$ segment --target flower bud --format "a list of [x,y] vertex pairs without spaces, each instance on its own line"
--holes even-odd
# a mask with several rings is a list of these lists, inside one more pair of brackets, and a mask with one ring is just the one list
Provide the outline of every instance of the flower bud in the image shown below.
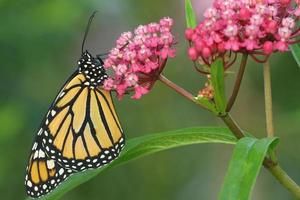
[[263,45],[263,49],[264,53],[268,55],[272,53],[273,51],[273,43],[269,41],[266,41]]
[[188,53],[188,57],[192,60],[194,61],[197,60],[198,56],[198,54],[195,48],[194,47],[190,47],[192,48],[189,48]]
[[185,38],[190,41],[191,39],[192,41],[192,37],[194,33],[194,30],[191,28],[189,28],[185,30]]

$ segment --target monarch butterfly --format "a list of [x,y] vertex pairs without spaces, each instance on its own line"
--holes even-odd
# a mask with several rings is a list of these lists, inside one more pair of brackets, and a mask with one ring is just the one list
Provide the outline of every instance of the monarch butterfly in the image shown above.
[[82,45],[82,55],[78,62],[78,68],[66,82],[56,97],[43,121],[32,148],[31,153],[26,171],[25,182],[26,190],[28,195],[36,198],[46,194],[53,190],[60,183],[74,173],[82,171],[101,167],[109,163],[117,157],[124,146],[125,142],[124,134],[116,113],[110,92],[104,90],[100,88],[107,76],[100,57],[94,57],[87,51],[83,51],[86,37],[92,20],[95,14],[95,11],[89,20]]

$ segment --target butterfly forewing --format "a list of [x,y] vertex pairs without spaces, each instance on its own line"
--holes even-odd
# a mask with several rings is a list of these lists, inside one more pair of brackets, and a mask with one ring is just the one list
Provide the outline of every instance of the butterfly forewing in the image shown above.
[[119,154],[125,142],[122,129],[115,110],[110,92],[98,88],[92,83],[96,83],[99,78],[93,69],[100,63],[93,62],[93,57],[89,57],[85,60],[82,60],[82,68],[79,68],[78,74],[69,81],[59,94],[51,108],[43,126],[45,131],[43,141],[46,151],[51,158],[55,159],[65,167],[76,171],[80,171],[91,168],[98,168],[114,160]]

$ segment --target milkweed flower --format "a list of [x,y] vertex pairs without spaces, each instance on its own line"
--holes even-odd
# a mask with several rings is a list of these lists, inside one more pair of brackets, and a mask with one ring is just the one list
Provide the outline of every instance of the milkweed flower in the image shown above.
[[148,93],[162,71],[167,61],[168,57],[175,57],[175,50],[173,47],[175,41],[171,31],[173,24],[173,20],[169,16],[161,19],[158,23],[153,23],[138,26],[133,32],[125,32],[116,40],[116,47],[111,50],[107,58],[104,62],[104,67],[112,72],[109,78],[105,80],[103,87],[107,90],[115,90],[120,100],[126,92],[134,91],[133,99],[139,99],[143,95]]
[[[220,56],[226,58],[225,54],[229,52],[240,53],[249,53],[255,60],[260,61],[256,56],[260,55],[266,58],[272,53],[278,51],[283,52],[288,51],[289,44],[297,43],[296,37],[299,36],[300,28],[296,25],[299,19],[300,13],[300,0],[214,0],[212,7],[207,9],[204,14],[204,20],[194,28],[188,28],[185,32],[185,37],[191,44],[188,50],[188,55],[191,60],[204,62],[206,65],[210,65],[214,59]],[[227,67],[233,63],[228,61]]]

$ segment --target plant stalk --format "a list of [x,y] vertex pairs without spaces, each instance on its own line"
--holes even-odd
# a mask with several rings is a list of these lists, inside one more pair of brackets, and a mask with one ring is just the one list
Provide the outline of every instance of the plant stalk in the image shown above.
[[194,103],[195,103],[204,109],[206,109],[206,110],[208,109],[203,106],[197,103],[197,102],[193,95],[184,89],[177,85],[173,82],[171,81],[161,74],[158,76],[158,80],[159,80],[166,85],[177,92],[179,94],[186,98]]
[[244,137],[245,136],[241,129],[238,125],[233,119],[229,113],[228,113],[225,115],[220,117],[223,121],[236,137],[236,138],[240,139]]
[[272,101],[271,83],[271,79],[270,64],[268,60],[264,63],[263,67],[264,85],[265,106],[266,124],[267,136],[270,137],[274,137],[274,129],[273,120]]
[[268,169],[279,182],[288,190],[298,199],[300,199],[300,188],[288,175],[279,165],[278,165],[268,168]]
[[[276,179],[288,190],[298,199],[300,199],[300,188],[287,174],[279,165],[278,163],[266,157],[263,162],[264,167],[269,170]],[[165,84],[169,87],[174,90],[181,95],[190,100],[198,105],[199,105],[194,98],[192,94],[188,92],[184,89],[180,87],[162,75],[161,74],[158,78],[161,82]],[[242,130],[234,120],[228,112],[225,116],[220,116],[221,118],[227,126],[233,133],[238,139],[239,139],[245,136]]]
[[234,86],[234,88],[231,96],[228,101],[227,108],[226,106],[226,110],[228,113],[231,109],[235,101],[238,94],[243,77],[245,70],[245,68],[247,63],[248,55],[247,53],[243,53],[239,69]]
[[[298,199],[300,199],[300,188],[288,175],[279,165],[278,163],[274,161],[267,157],[264,158],[263,164],[266,169],[268,169],[277,180]],[[221,117],[224,122],[233,133],[238,139],[244,137],[244,134],[240,127],[237,124],[232,118],[230,114]]]

